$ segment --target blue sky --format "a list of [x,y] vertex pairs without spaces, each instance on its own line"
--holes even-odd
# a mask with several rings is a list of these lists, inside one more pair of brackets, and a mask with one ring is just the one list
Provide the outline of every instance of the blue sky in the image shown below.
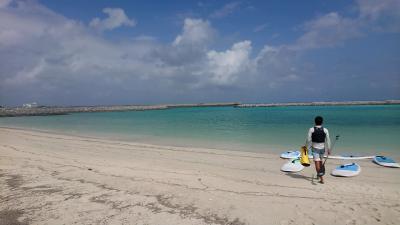
[[338,101],[345,100],[377,100],[400,99],[400,0],[376,1],[369,0],[349,1],[227,1],[83,1],[51,0],[28,1],[0,0],[0,105],[15,105],[35,101],[40,104],[53,105],[141,104],[213,102],[230,101],[253,102]]

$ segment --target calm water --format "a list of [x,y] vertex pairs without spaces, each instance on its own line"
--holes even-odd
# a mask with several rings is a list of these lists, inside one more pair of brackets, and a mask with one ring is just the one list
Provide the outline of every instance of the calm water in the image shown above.
[[271,151],[278,152],[290,149],[297,149],[303,144],[309,127],[313,125],[313,118],[317,115],[323,116],[325,120],[324,126],[329,129],[332,140],[336,134],[340,134],[340,138],[336,145],[335,153],[363,153],[400,155],[400,106],[396,105],[389,106],[344,106],[252,108],[215,107],[193,108],[181,108],[165,110],[128,112],[79,113],[61,116],[0,118],[0,126],[6,126],[55,131],[71,134],[112,138],[130,141],[171,145],[176,146],[191,146],[262,152]]

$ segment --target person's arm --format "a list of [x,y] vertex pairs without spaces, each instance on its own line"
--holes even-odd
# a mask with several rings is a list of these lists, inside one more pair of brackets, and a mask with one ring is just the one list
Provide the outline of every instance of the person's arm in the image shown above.
[[327,149],[328,155],[332,154],[331,153],[331,143],[328,129],[326,129],[326,137],[325,142]]
[[308,148],[306,149],[310,149],[312,141],[312,136],[311,138],[313,130],[312,129],[314,128],[310,128],[308,132],[308,134],[306,138],[306,145],[304,145]]

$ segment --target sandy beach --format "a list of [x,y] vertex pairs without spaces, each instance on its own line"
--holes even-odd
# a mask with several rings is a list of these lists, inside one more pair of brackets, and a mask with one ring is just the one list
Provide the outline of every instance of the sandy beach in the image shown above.
[[[130,224],[151,225],[228,224],[234,225],[251,224],[257,225],[274,224],[400,224],[400,170],[381,167],[372,163],[368,160],[358,160],[363,170],[359,176],[351,178],[341,178],[327,175],[325,184],[316,183],[314,167],[308,168],[297,174],[285,174],[279,170],[284,161],[278,155],[196,148],[184,148],[144,144],[64,135],[18,129],[0,128],[0,224]],[[328,160],[327,171],[343,162],[339,160]]]

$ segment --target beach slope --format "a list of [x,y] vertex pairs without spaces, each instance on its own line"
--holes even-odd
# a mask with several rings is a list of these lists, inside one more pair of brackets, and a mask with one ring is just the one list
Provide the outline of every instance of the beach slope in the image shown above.
[[[312,166],[296,174],[285,174],[278,170],[285,161],[279,159],[278,155],[193,148],[184,148],[143,144],[64,135],[16,129],[0,128],[0,224],[145,224],[152,225],[229,224],[233,225],[252,224],[260,225],[271,224],[400,224],[400,170],[381,167],[368,161],[359,161],[363,171],[358,177],[350,178],[326,177],[326,184],[320,184],[312,178],[315,173]],[[343,161],[329,159],[327,167],[327,172]]]

